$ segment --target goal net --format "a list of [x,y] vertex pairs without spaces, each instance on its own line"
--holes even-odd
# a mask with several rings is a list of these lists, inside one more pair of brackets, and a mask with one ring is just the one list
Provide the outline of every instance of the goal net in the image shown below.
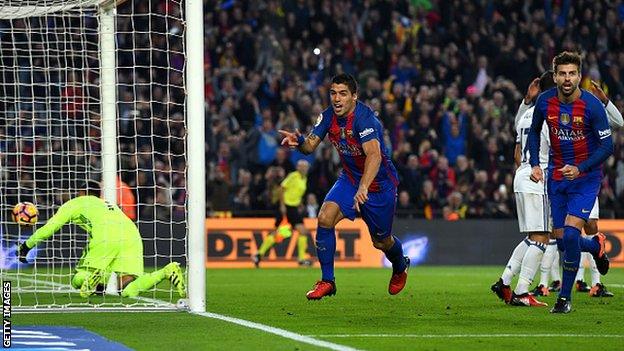
[[[63,202],[77,195],[77,189],[86,181],[99,181],[106,200],[113,198],[138,227],[143,240],[145,271],[149,273],[173,261],[187,266],[187,193],[187,100],[185,40],[186,24],[182,0],[138,0],[118,1],[116,5],[109,0],[0,0],[0,165],[1,237],[0,268],[3,281],[12,281],[13,308],[29,310],[80,308],[174,308],[180,297],[166,280],[136,299],[123,298],[114,292],[115,279],[111,278],[108,294],[83,299],[69,283],[87,242],[86,232],[74,225],[66,225],[30,252],[28,264],[18,263],[15,253],[17,243],[25,240],[51,217]],[[11,217],[11,210],[15,204],[24,201],[34,202],[39,211],[39,223],[33,228],[16,226]]]

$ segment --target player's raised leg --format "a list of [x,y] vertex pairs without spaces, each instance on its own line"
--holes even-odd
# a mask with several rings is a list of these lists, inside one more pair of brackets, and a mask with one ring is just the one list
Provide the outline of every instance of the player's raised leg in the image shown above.
[[[612,292],[608,291],[601,281],[601,275],[597,267],[596,262],[592,256],[588,254],[587,260],[589,263],[591,278],[591,289],[589,289],[589,295],[592,297],[612,297],[614,296]],[[598,229],[599,207],[598,199],[596,199],[594,206],[590,214],[589,220],[584,227],[585,234],[589,237],[598,234]]]
[[368,193],[368,199],[364,204],[360,206],[362,217],[368,227],[374,247],[384,252],[387,259],[391,262],[393,270],[392,274],[388,287],[388,291],[391,295],[395,295],[402,291],[406,284],[410,261],[408,257],[404,256],[401,241],[397,237],[392,235],[392,222],[394,215],[396,200],[396,188],[386,189],[388,190],[371,193]]

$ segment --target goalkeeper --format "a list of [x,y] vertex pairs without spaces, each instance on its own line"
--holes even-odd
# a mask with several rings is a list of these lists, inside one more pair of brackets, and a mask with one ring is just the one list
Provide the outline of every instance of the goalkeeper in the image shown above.
[[122,297],[136,297],[141,292],[148,290],[165,279],[169,279],[181,297],[186,295],[184,278],[178,262],[171,262],[162,269],[148,274],[144,274],[143,251],[142,239],[136,226],[118,207],[99,198],[99,183],[92,181],[84,184],[77,197],[65,202],[44,226],[35,231],[30,238],[18,246],[17,255],[20,261],[27,263],[26,256],[31,249],[41,242],[48,239],[65,224],[73,223],[84,229],[88,234],[88,242],[77,265],[71,284],[76,289],[80,289],[80,296],[85,298],[97,292],[101,294],[111,272],[117,273]]

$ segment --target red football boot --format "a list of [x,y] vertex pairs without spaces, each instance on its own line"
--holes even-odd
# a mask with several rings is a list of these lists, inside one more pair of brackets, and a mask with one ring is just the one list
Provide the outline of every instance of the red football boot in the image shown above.
[[519,306],[542,307],[546,307],[549,305],[546,303],[542,302],[538,300],[532,295],[528,293],[517,295],[514,293],[512,298],[510,302],[510,305]]
[[502,300],[507,304],[511,303],[512,297],[512,292],[510,286],[504,284],[501,278],[499,278],[499,280],[491,286],[491,291],[492,291]]
[[337,290],[334,281],[329,281],[320,280],[315,283],[314,288],[306,293],[307,300],[318,300],[325,296],[330,296],[335,295]]
[[405,287],[407,279],[409,267],[410,267],[410,260],[406,255],[404,258],[406,262],[406,267],[404,271],[400,273],[393,273],[389,283],[388,290],[389,294],[394,295],[398,294]]
[[597,269],[601,275],[607,274],[610,265],[608,256],[606,254],[606,236],[600,232],[594,235],[593,239],[597,241],[600,247],[599,252],[597,253],[591,253],[595,261]]

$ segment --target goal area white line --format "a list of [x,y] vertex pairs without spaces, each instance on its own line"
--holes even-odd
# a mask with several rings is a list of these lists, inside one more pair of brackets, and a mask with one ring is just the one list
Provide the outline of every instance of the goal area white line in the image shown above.
[[515,334],[511,334],[508,333],[504,334],[330,334],[306,335],[310,337],[327,338],[428,338],[432,339],[437,338],[455,338],[459,339],[464,338],[483,338],[534,337],[540,338],[541,337],[553,337],[604,338],[624,338],[624,335],[614,334],[603,335],[597,334]]
[[[262,331],[295,341],[308,344],[319,347],[339,351],[358,351],[358,349],[317,339],[313,337],[295,333],[287,330],[266,325],[242,319],[209,312],[198,312],[200,313],[189,312],[192,314],[223,321],[242,326],[250,329],[254,329]],[[73,313],[130,312],[134,313],[141,312],[166,312],[183,311],[174,304],[156,299],[141,297],[140,296],[133,299],[156,305],[156,307],[142,309],[134,307],[133,308],[119,307],[108,307],[96,308],[92,307],[58,308],[14,308],[14,312],[23,313]],[[21,280],[57,288],[66,288],[68,292],[80,293],[79,291],[67,285],[53,282],[21,277]]]

